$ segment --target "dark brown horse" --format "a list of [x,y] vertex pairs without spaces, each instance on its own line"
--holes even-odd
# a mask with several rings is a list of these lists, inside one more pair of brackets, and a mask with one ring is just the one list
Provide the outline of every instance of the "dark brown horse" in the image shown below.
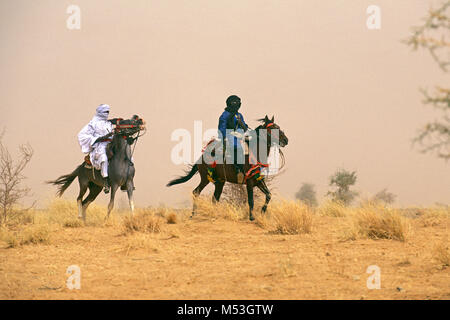
[[[252,131],[257,140],[258,151],[253,153],[261,154],[258,147],[265,144],[265,149],[263,153],[264,160],[257,156],[257,161],[265,163],[269,155],[272,145],[276,144],[284,148],[288,143],[288,139],[278,125],[274,123],[274,116],[271,120],[267,116],[263,119],[259,119],[263,123]],[[168,187],[174,185],[189,181],[198,171],[200,174],[201,180],[198,186],[193,190],[194,200],[192,216],[195,214],[196,207],[195,200],[201,192],[210,182],[208,178],[208,166],[203,157],[198,160],[196,164],[190,166],[190,170],[186,171],[186,175],[170,181],[167,185]],[[225,182],[238,183],[236,170],[233,164],[217,164],[215,168],[216,177],[215,188],[213,199],[214,202],[219,201]],[[263,178],[258,181],[255,176],[249,178],[244,181],[246,185],[248,198],[249,210],[249,219],[254,220],[253,212],[254,202],[253,189],[256,185],[265,195],[265,203],[262,208],[263,214],[266,210],[269,202],[271,198],[271,194]],[[248,156],[245,156],[244,172],[248,172],[252,168]]]

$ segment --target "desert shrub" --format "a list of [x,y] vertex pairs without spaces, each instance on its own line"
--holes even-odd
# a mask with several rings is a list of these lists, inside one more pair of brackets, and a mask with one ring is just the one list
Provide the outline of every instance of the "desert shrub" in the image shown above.
[[350,190],[350,187],[354,186],[357,179],[356,171],[350,172],[344,169],[338,169],[330,178],[329,185],[335,189],[326,194],[331,197],[332,201],[338,202],[345,206],[350,205],[355,198],[358,194],[356,191]]
[[310,183],[303,183],[299,190],[298,191],[295,195],[296,199],[297,199],[312,207],[316,207],[318,203],[317,200],[316,192],[314,188],[314,185]]
[[375,194],[370,200],[370,201],[374,203],[387,205],[391,205],[394,203],[397,196],[394,194],[388,191],[387,188],[384,188],[384,189]]
[[22,174],[30,162],[34,152],[32,147],[28,144],[19,146],[19,155],[15,160],[9,150],[3,142],[4,130],[0,134],[0,226],[8,224],[9,220],[17,217],[23,214],[24,210],[18,210],[17,207],[21,201],[30,194],[30,188],[23,186],[23,181],[27,178]]

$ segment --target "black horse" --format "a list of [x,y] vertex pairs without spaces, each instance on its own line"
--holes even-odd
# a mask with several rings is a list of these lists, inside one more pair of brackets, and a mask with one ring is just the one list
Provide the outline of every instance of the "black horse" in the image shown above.
[[[280,128],[274,121],[274,116],[270,120],[266,114],[265,118],[261,119],[262,125],[258,126],[253,132],[257,140],[257,146],[266,144],[266,160],[274,143],[284,148],[288,143],[288,138]],[[195,198],[199,196],[201,192],[210,182],[208,178],[208,165],[205,161],[204,156],[195,164],[190,166],[190,170],[186,171],[186,175],[170,181],[167,185],[168,187],[189,181],[199,171],[201,178],[200,184],[193,190],[194,200],[192,215],[194,215],[196,209]],[[238,183],[236,171],[233,164],[216,164],[215,169],[216,177],[213,201],[219,201],[225,182]],[[264,206],[262,208],[263,214],[266,210],[269,202],[271,198],[271,194],[264,180],[262,179],[257,180],[257,175],[245,180],[247,190],[249,209],[249,220],[255,220],[252,213],[254,205],[253,188],[256,186],[265,194],[266,198]],[[246,156],[244,167],[244,172],[248,172],[252,168],[248,156]],[[274,129],[278,134],[278,139],[273,138],[271,133]],[[257,161],[266,162],[258,157]],[[264,130],[266,134],[259,134]],[[256,154],[260,154],[259,149]]]
[[[107,150],[112,156],[109,160],[108,170],[109,182],[111,189],[111,195],[106,218],[108,218],[114,206],[115,193],[120,186],[122,190],[127,191],[127,193],[132,214],[134,210],[133,194],[134,186],[133,180],[135,173],[135,168],[131,161],[131,146],[138,138],[141,130],[145,129],[143,120],[136,118],[133,120],[123,120],[120,124],[116,126],[112,139]],[[64,175],[53,181],[48,181],[47,183],[59,186],[57,195],[61,196],[74,180],[77,176],[79,182],[80,190],[77,198],[78,210],[78,217],[86,221],[86,210],[90,203],[94,201],[103,188],[104,184],[104,179],[101,175],[100,170],[95,170],[84,161],[70,174]],[[89,194],[83,201],[83,197],[89,188]]]

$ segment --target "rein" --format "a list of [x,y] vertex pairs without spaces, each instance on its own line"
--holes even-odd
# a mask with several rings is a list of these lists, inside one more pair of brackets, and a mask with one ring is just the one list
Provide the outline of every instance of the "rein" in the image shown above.
[[[134,143],[132,151],[130,157],[131,158],[132,158],[134,153],[135,149],[138,139],[141,135],[140,134],[141,131],[138,131],[138,135],[134,138],[132,139],[134,139]],[[127,180],[128,178],[130,166],[130,164],[128,164],[127,171]],[[143,136],[146,132],[146,129],[144,129],[144,133]],[[133,161],[130,159],[129,159],[129,161]]]
[[[275,125],[274,124],[273,122],[271,123],[269,123],[265,126],[261,126],[256,128],[255,131],[261,129],[266,129],[267,131],[267,136],[271,138],[271,127]],[[282,173],[282,169],[284,168],[286,163],[285,161],[285,157],[283,152],[280,147],[279,149],[278,147],[278,152],[280,153],[281,161],[281,165],[279,169],[279,173],[278,174]],[[271,148],[273,143],[271,143],[271,145],[269,147],[269,152]],[[260,162],[258,161],[257,161],[258,163]]]

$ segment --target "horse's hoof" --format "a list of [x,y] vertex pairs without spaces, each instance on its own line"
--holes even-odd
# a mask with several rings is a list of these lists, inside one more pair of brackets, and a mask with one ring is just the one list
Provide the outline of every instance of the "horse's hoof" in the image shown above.
[[249,217],[250,222],[251,221],[254,221],[255,219],[253,215]]

